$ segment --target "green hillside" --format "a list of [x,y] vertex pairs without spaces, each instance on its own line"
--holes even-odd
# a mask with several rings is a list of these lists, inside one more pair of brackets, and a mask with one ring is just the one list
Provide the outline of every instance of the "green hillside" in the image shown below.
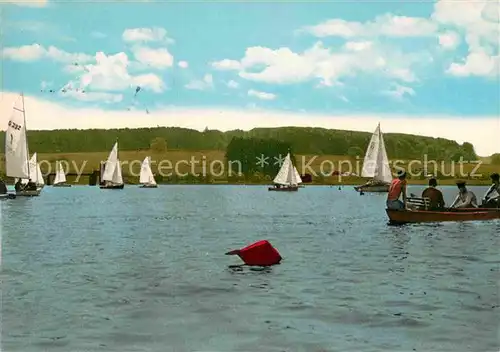
[[[227,146],[233,137],[251,137],[265,139],[273,138],[290,144],[294,152],[298,154],[321,155],[364,155],[372,133],[318,128],[292,127],[270,128],[256,128],[249,131],[236,130],[225,132],[214,130],[206,130],[202,132],[190,129],[171,127],[157,127],[159,128],[121,129],[58,130],[48,131],[28,131],[29,147],[31,152],[46,153],[77,153],[106,151],[111,148],[115,140],[119,138],[121,151],[144,150],[149,149],[154,139],[165,140],[169,150],[184,150],[188,151],[205,150],[225,150]],[[461,145],[454,141],[445,139],[402,134],[389,134],[384,135],[388,156],[392,159],[399,158],[404,159],[421,158],[426,153],[431,160],[459,160],[461,156],[466,160],[478,160],[472,145],[468,142]],[[4,133],[0,137],[0,143],[4,144]]]

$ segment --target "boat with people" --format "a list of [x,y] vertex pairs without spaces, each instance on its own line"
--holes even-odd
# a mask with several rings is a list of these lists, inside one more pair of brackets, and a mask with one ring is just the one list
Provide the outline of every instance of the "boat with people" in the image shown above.
[[412,194],[406,201],[405,208],[401,209],[391,209],[387,208],[386,212],[389,218],[389,223],[394,224],[421,223],[448,222],[477,221],[500,219],[500,207],[487,207],[487,205],[483,205],[476,207],[466,207],[462,208],[453,207],[437,209],[432,208],[431,198],[425,197],[417,197]]
[[66,178],[64,170],[61,163],[62,162],[56,161],[56,174],[53,183],[53,187],[71,187],[71,184],[68,184]]
[[[37,189],[40,190],[45,186],[45,184],[42,172],[39,164],[37,160],[37,153],[35,152],[29,161],[29,172],[31,176],[31,181],[35,184]],[[29,183],[29,179],[21,179],[21,184],[25,186]],[[14,181],[17,182],[17,180]]]
[[139,183],[141,184],[140,188],[157,188],[158,186],[155,180],[153,173],[151,169],[151,160],[149,156],[144,159],[142,163],[141,168]]
[[122,174],[121,165],[118,156],[118,141],[116,141],[110,153],[106,162],[101,164],[101,168],[100,189],[124,189],[124,184]]
[[274,191],[287,192],[298,191],[299,185],[302,181],[298,172],[292,161],[289,153],[288,153],[278,173],[273,181],[274,185],[268,188],[269,191]]
[[439,211],[431,210],[419,210],[405,209],[401,210],[393,209],[386,209],[387,214],[391,224],[423,223],[444,222],[480,221],[489,220],[500,219],[500,209],[496,208],[464,208],[460,209],[448,209]]
[[36,186],[36,181],[40,182],[38,176],[43,180],[41,173],[38,175],[38,165],[36,162],[36,152],[30,164],[28,144],[26,133],[27,129],[26,124],[26,115],[24,99],[24,94],[20,92],[20,96],[15,100],[12,111],[5,134],[5,152],[6,176],[15,179],[15,192],[16,196],[39,196],[43,187]]
[[353,187],[357,192],[388,192],[390,184],[392,180],[392,176],[382,131],[379,123],[371,138],[365,156],[361,176],[367,178],[371,178],[368,182],[362,185]]

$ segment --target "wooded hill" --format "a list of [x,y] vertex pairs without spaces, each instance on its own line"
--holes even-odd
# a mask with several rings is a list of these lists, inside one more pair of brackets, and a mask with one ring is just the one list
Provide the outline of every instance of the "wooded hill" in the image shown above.
[[[47,131],[28,131],[28,136],[30,153],[78,153],[107,151],[111,149],[114,142],[118,138],[120,151],[133,150],[161,149],[194,151],[207,150],[225,150],[233,137],[247,138],[274,139],[290,144],[294,154],[363,156],[371,137],[371,133],[363,132],[303,127],[257,128],[248,131],[236,130],[225,132],[207,129],[202,132],[190,129],[174,127],[157,127],[159,128],[121,129],[57,130]],[[428,159],[437,160],[459,160],[461,156],[466,160],[478,160],[472,144],[468,143],[461,145],[454,141],[441,138],[434,138],[403,134],[393,134],[389,133],[384,135],[388,155],[390,159],[421,159],[424,154],[428,154]],[[5,134],[0,132],[0,143],[4,145]]]

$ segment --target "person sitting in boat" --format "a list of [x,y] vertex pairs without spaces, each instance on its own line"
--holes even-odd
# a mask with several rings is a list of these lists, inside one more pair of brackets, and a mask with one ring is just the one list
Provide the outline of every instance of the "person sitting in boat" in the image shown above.
[[18,180],[15,184],[15,191],[18,192],[22,190],[23,188],[22,182],[21,181],[23,180],[19,179]]
[[24,190],[29,191],[35,191],[37,190],[37,186],[36,183],[32,182],[32,181],[30,178],[29,180],[24,189]]
[[434,177],[429,180],[429,187],[425,189],[422,193],[422,198],[429,198],[430,202],[430,209],[431,209],[435,210],[444,208],[445,204],[445,203],[442,192],[436,188],[437,186],[437,181]]
[[[405,209],[406,199],[406,188],[407,184],[406,177],[406,172],[401,169],[398,173],[398,178],[394,179],[391,183],[389,188],[388,195],[386,203],[388,209],[398,210],[399,209]],[[402,201],[399,199],[402,194]]]
[[7,186],[6,185],[4,181],[2,180],[4,179],[0,179],[0,194],[7,194],[8,192]]
[[491,208],[500,207],[500,175],[497,173],[493,173],[490,177],[493,183],[486,193],[484,197],[483,196],[482,207],[488,208]]
[[464,181],[459,181],[456,183],[459,190],[459,192],[455,200],[451,206],[451,208],[476,208],[478,207],[477,203],[477,199],[474,193],[466,188],[466,182]]

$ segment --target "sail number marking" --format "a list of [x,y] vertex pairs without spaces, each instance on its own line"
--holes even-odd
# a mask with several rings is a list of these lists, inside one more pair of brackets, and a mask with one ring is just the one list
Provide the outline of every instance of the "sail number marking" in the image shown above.
[[21,130],[22,126],[12,121],[9,121],[8,124],[9,127],[11,127],[16,130]]

